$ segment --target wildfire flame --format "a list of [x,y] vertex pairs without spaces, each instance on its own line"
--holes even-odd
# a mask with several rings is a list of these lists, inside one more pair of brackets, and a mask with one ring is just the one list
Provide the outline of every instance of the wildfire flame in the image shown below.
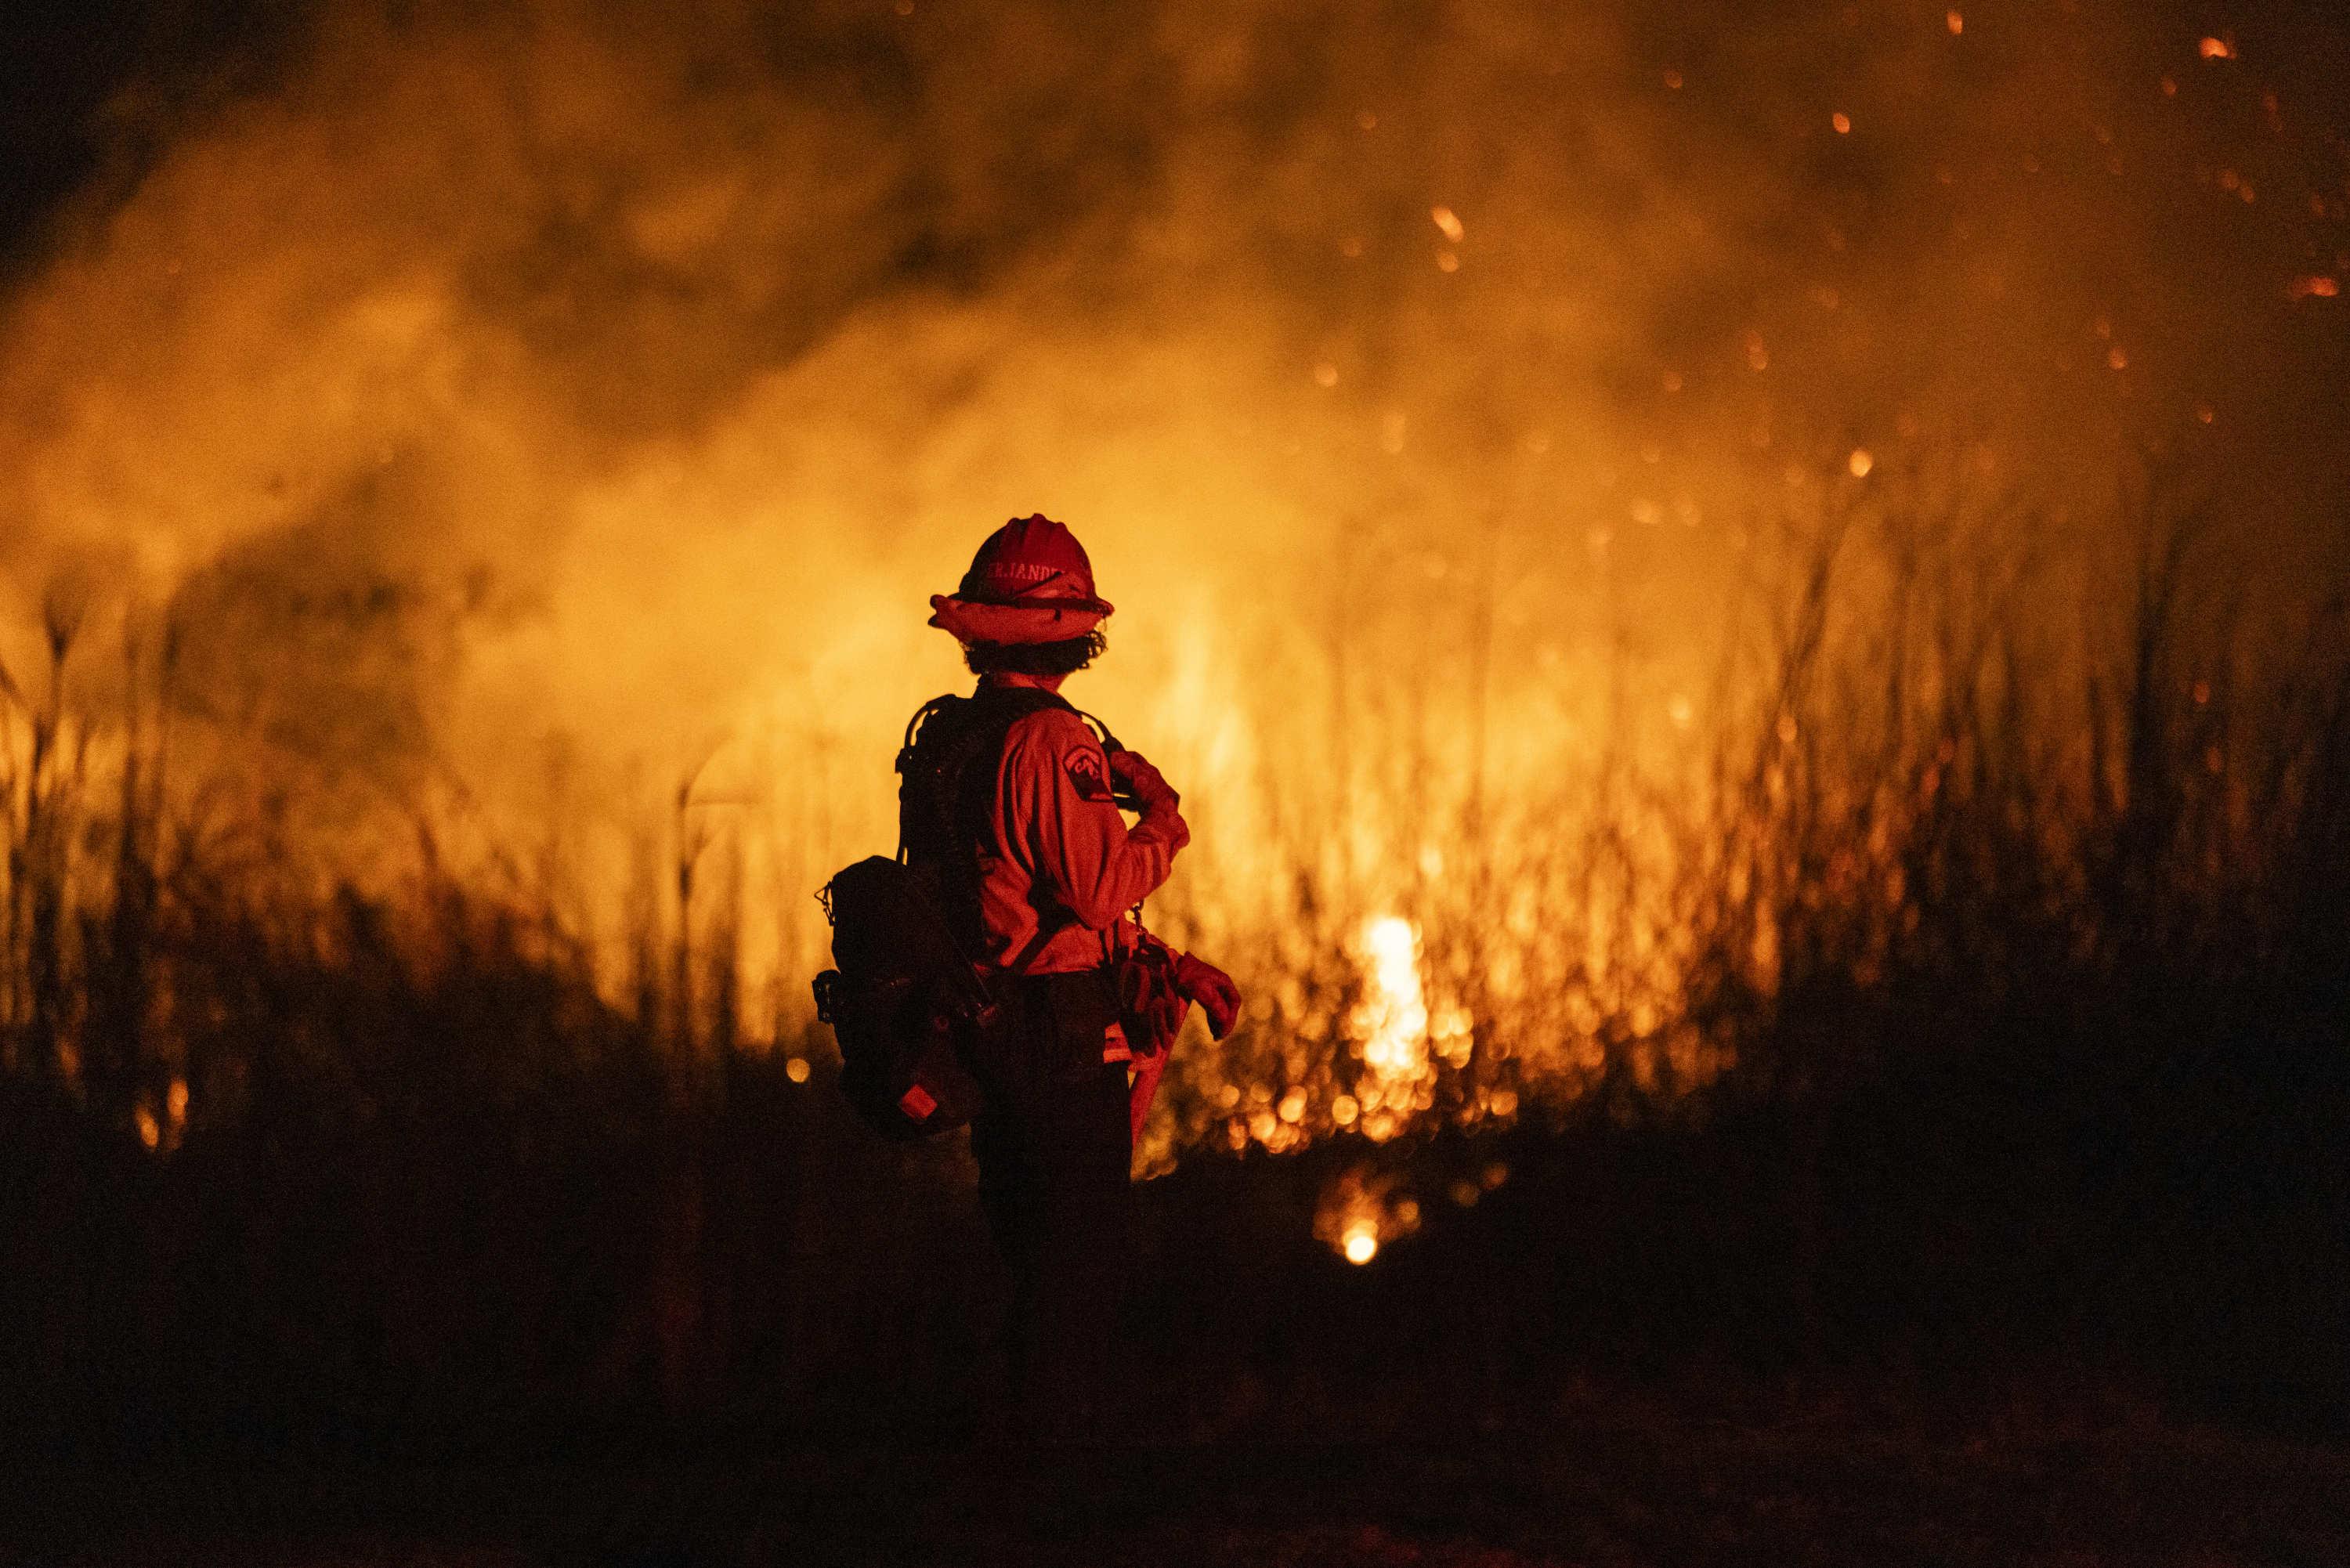
[[[676,1040],[780,1051],[795,1084],[826,1045],[806,999],[829,935],[807,895],[839,866],[894,841],[889,758],[914,706],[968,678],[924,609],[998,520],[1043,508],[1077,526],[1118,609],[1107,658],[1070,688],[1179,783],[1200,831],[1150,919],[1238,973],[1252,1004],[1232,1038],[1185,1040],[1140,1158],[1503,1121],[1603,1086],[1672,1092],[1735,1060],[1693,988],[1770,998],[1819,909],[1865,909],[1841,964],[1881,964],[1917,906],[1902,836],[1969,765],[1939,755],[1948,692],[1989,689],[1951,649],[2042,649],[2020,753],[2048,757],[2051,841],[2086,842],[2102,781],[2079,594],[2137,556],[2114,480],[2162,431],[2255,455],[2208,477],[2282,544],[2228,553],[2281,605],[2319,580],[2344,399],[2299,395],[2339,312],[2274,306],[2338,295],[2341,200],[2324,105],[2277,107],[2249,67],[2175,91],[2179,39],[2146,34],[2066,82],[1951,46],[1800,82],[1772,62],[1856,60],[1843,25],[1721,11],[1705,66],[1674,66],[1524,3],[1508,27],[1378,23],[1369,42],[1300,45],[1285,9],[1177,5],[1148,42],[1038,49],[1067,19],[1014,5],[951,33],[939,11],[686,8],[652,27],[557,0],[528,28],[460,6],[323,26],[247,96],[133,126],[121,183],[61,214],[0,312],[0,660],[10,757],[74,757],[87,804],[152,789],[174,831],[249,880],[274,919],[352,888],[421,909],[443,885],[478,891]],[[97,896],[114,885],[103,805],[60,815],[7,763],[17,864]],[[187,1111],[141,1085],[120,1119],[166,1153]],[[2164,246],[2083,248],[2164,223]],[[2147,321],[2127,303],[2194,300]]]
[[1358,1266],[1369,1263],[1388,1243],[1417,1232],[1421,1223],[1420,1206],[1396,1174],[1377,1175],[1359,1166],[1344,1172],[1326,1189],[1318,1204],[1314,1229],[1315,1236],[1347,1262]]

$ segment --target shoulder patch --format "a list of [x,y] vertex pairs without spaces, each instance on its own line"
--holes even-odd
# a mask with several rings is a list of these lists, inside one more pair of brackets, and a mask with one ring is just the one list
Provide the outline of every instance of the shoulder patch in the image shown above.
[[1066,756],[1064,764],[1078,798],[1089,801],[1110,801],[1112,794],[1104,756],[1097,747],[1086,746],[1072,749]]

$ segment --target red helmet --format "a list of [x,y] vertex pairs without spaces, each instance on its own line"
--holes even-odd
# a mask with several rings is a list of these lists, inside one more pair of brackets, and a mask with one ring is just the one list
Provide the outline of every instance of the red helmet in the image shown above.
[[941,627],[965,642],[1032,643],[1057,641],[1083,635],[1112,612],[1113,606],[1097,597],[1090,562],[1081,545],[1066,526],[1039,514],[1009,521],[983,543],[955,594],[932,596],[931,625]]

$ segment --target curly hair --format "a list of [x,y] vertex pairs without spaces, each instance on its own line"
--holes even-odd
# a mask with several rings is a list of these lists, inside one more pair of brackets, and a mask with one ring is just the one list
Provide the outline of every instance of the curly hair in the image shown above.
[[1053,642],[1019,644],[980,641],[965,643],[963,649],[966,664],[975,674],[1006,673],[1042,677],[1062,677],[1086,668],[1106,650],[1107,636],[1097,628],[1080,636]]

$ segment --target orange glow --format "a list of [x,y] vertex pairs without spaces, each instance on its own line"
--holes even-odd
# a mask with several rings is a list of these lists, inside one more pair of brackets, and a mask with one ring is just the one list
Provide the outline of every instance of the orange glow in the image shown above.
[[1417,1232],[1422,1221],[1421,1203],[1399,1183],[1397,1174],[1375,1175],[1357,1166],[1340,1174],[1321,1194],[1314,1224],[1314,1235],[1351,1264],[1367,1264],[1387,1243]]
[[2203,59],[2230,59],[2234,57],[2234,50],[2230,44],[2216,36],[2204,36],[2199,43],[2199,54]]
[[[834,867],[893,842],[890,756],[910,710],[969,678],[925,608],[1003,515],[1066,512],[1118,605],[1108,655],[1071,692],[1160,763],[1201,815],[1152,921],[1236,971],[1249,1011],[1223,1042],[1191,1024],[1137,1156],[1151,1170],[1196,1147],[1280,1149],[1537,1117],[1604,1085],[1702,1083],[1725,1059],[1695,981],[1767,999],[1823,908],[1894,929],[1919,908],[1885,802],[1950,799],[1961,770],[1906,751],[1929,715],[1783,703],[1771,647],[1815,539],[1840,537],[1809,691],[1873,691],[1902,525],[2008,493],[2059,539],[1952,524],[1950,604],[2027,545],[2088,570],[2112,539],[2115,471],[2137,447],[2115,410],[2205,430],[2222,394],[2249,453],[2340,449],[2270,438],[2319,400],[2269,393],[2255,305],[2305,337],[2334,323],[2341,192],[2304,196],[2302,113],[2236,136],[2145,93],[2186,36],[2061,74],[1835,26],[1757,51],[1731,7],[1731,59],[1803,61],[1781,80],[1712,70],[1699,94],[1635,32],[1594,27],[1559,66],[1540,5],[1471,41],[1367,22],[1289,102],[1270,39],[1211,5],[1118,64],[1182,63],[1141,107],[1126,69],[1058,76],[1010,30],[988,50],[909,53],[887,112],[753,64],[714,74],[691,26],[644,36],[562,0],[541,27],[476,26],[473,7],[424,7],[415,30],[326,29],[286,80],[155,147],[28,260],[0,309],[0,667],[38,684],[45,594],[95,585],[66,684],[94,800],[119,796],[126,735],[169,727],[171,810],[202,805],[267,869],[289,918],[345,882],[404,910],[433,877],[513,909],[613,1005],[698,1044],[724,1037],[800,1085],[831,1082],[806,996],[830,936],[808,895]],[[141,1141],[170,1154],[192,1109],[175,1054],[151,1064]],[[60,849],[98,894],[111,884],[93,810]],[[2095,755],[2079,714],[2033,738],[2050,759]],[[2021,647],[2070,611],[2018,589]],[[2189,196],[2176,245],[2084,245],[2168,223]],[[2087,814],[2095,792],[2056,762],[2047,797]],[[1394,1246],[1400,1199],[1347,1217]],[[1908,703],[1968,677],[1937,668],[1898,684]],[[167,698],[153,670],[167,628],[185,640]],[[868,16],[818,59],[866,60]],[[1832,845],[1814,887],[1790,826]],[[130,638],[147,659],[136,711],[120,670]],[[29,755],[29,718],[7,710],[9,755]],[[2098,360],[2130,375],[2079,396]],[[1874,923],[1852,964],[1885,957]]]

